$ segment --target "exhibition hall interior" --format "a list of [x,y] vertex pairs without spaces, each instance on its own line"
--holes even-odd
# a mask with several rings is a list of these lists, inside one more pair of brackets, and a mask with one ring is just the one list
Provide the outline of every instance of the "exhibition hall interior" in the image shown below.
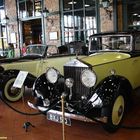
[[139,117],[140,113],[140,45],[140,0],[51,0],[0,0],[0,122],[0,140],[55,140],[111,140],[126,140],[130,139],[139,140],[140,134],[140,121]]

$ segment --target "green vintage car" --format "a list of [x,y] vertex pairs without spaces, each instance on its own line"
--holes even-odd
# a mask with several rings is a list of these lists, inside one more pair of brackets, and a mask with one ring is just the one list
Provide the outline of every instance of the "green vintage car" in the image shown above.
[[[72,59],[76,58],[75,51],[71,53],[70,50],[71,49],[66,47],[68,46],[62,46],[58,47],[51,45],[48,46],[40,44],[35,44],[27,46],[26,53],[25,55],[20,57],[21,58],[5,59],[1,59],[0,61],[0,65],[6,70],[1,74],[0,89],[3,93],[2,95],[8,100],[12,102],[18,101],[22,96],[25,90],[25,86],[31,88],[36,78],[46,71],[47,67],[55,67],[60,70],[63,74],[63,65],[68,61]],[[13,84],[19,72],[20,71],[27,71],[28,73],[27,77],[21,89],[13,87]],[[81,54],[81,57],[84,57],[82,56],[82,52],[81,50],[83,46],[79,46],[79,48],[77,48],[78,52],[77,53]]]
[[62,97],[64,97],[65,103],[65,118],[67,123],[69,123],[71,119],[75,119],[85,121],[97,121],[103,122],[103,126],[107,131],[112,132],[116,131],[119,127],[124,117],[125,112],[131,103],[131,96],[132,90],[140,86],[140,32],[136,31],[129,31],[131,32],[104,33],[96,34],[90,37],[89,44],[89,55],[81,58],[74,59],[68,62],[64,66],[64,76],[58,69],[52,68],[48,69],[46,72],[36,79],[33,89],[35,98],[36,96],[38,101],[34,104],[28,101],[29,106],[33,108],[37,109],[41,111],[47,111],[47,119],[55,121],[60,123],[62,115],[61,109],[62,107],[60,101]]

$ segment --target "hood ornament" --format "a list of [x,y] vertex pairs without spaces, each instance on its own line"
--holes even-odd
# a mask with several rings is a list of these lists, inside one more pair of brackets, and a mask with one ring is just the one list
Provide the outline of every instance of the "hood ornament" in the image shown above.
[[78,59],[78,52],[79,52],[77,48],[75,51],[76,55],[76,59]]

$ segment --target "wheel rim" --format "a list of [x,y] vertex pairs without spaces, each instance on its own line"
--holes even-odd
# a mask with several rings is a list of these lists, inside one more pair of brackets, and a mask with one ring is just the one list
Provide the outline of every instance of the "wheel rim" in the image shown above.
[[118,125],[122,119],[124,112],[124,97],[121,95],[119,95],[116,99],[113,106],[112,113],[112,121],[113,125]]
[[22,96],[24,92],[24,87],[23,85],[21,89],[13,87],[13,84],[15,80],[15,78],[13,78],[8,81],[7,82],[4,89],[4,95],[6,99],[13,102],[19,100]]

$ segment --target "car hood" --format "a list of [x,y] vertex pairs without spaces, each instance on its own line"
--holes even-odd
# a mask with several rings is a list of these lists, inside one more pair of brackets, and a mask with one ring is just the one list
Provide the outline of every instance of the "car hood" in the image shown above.
[[121,60],[126,59],[131,57],[130,54],[126,53],[114,52],[99,52],[101,53],[96,53],[92,54],[89,56],[81,59],[82,61],[89,64],[93,66],[103,64],[112,62]]

